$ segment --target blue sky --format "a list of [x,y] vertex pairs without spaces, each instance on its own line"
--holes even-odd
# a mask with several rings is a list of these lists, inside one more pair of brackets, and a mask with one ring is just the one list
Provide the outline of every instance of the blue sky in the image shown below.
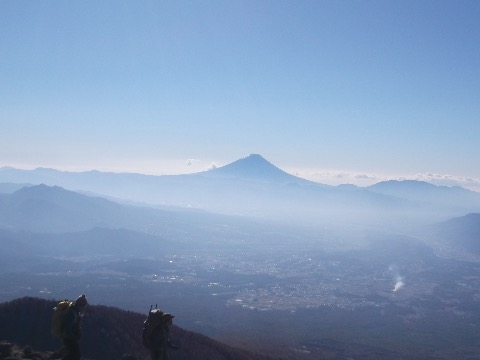
[[458,184],[480,192],[480,2],[431,0],[307,1],[256,0],[230,1],[121,1],[1,0],[0,8],[0,166],[31,168],[40,166],[75,171],[95,169],[106,171],[127,171],[154,174],[188,173],[226,164],[252,153],[258,153],[283,170],[324,183],[351,183],[365,185],[386,179],[419,179],[447,185]]

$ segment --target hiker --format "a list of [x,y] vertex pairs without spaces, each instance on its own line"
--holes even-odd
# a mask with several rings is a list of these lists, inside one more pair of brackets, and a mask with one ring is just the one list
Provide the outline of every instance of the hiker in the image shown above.
[[171,344],[169,337],[169,329],[172,324],[172,320],[174,316],[168,313],[163,313],[161,316],[161,320],[159,324],[151,331],[150,335],[149,344],[149,348],[151,356],[151,360],[168,360],[168,348],[178,349],[177,347]]
[[81,360],[81,355],[79,343],[81,336],[81,320],[84,310],[88,303],[85,295],[81,295],[76,300],[68,309],[65,315],[62,326],[62,333],[61,335],[65,350],[63,360]]

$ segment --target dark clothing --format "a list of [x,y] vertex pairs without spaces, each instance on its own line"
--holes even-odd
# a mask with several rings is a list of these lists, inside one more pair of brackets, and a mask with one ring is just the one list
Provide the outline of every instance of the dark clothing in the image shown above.
[[151,354],[151,360],[168,360],[168,347],[172,347],[169,340],[169,329],[168,325],[162,324],[155,328],[152,333]]
[[166,348],[160,348],[162,349],[151,350],[151,359],[154,360],[168,360],[168,353]]
[[78,340],[71,338],[63,338],[64,350],[64,355],[61,360],[81,360],[81,354]]
[[65,354],[62,360],[81,360],[81,355],[79,341],[81,337],[81,326],[80,321],[81,319],[78,311],[73,305],[68,311],[64,319],[62,331],[62,338],[65,350]]

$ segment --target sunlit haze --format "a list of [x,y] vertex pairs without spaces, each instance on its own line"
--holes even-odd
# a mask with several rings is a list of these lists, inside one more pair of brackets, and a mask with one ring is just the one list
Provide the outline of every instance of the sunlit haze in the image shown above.
[[349,183],[364,186],[388,179],[415,179],[448,186],[458,185],[480,192],[480,169],[478,165],[480,122],[480,3],[475,1],[247,1],[169,2],[147,1],[0,1],[0,166],[24,168],[48,167],[70,171],[92,170],[154,174],[185,174],[222,166],[255,152],[281,169],[297,176],[331,185]]

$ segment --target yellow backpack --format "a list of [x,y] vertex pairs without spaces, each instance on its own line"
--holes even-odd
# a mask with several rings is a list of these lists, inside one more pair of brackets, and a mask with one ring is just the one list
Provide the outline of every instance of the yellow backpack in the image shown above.
[[74,304],[74,303],[68,300],[63,300],[58,303],[56,307],[53,308],[54,311],[52,316],[51,331],[53,336],[57,337],[61,337],[63,328],[63,321],[65,316],[68,311]]

